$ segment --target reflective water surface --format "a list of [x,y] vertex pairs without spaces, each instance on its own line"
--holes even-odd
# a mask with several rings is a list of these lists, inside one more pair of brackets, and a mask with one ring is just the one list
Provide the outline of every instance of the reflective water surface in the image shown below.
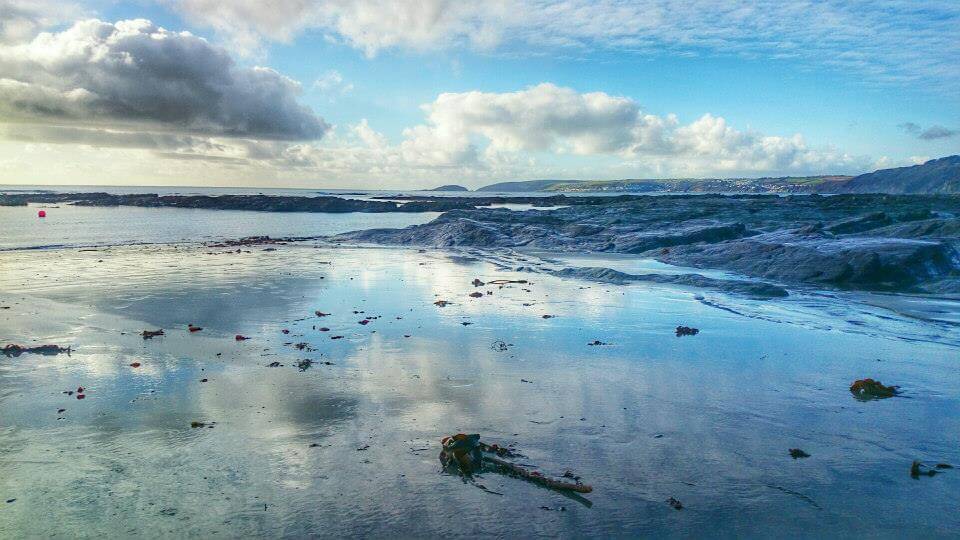
[[[375,227],[402,227],[427,222],[437,217],[440,213],[349,213],[265,212],[170,208],[110,207],[83,207],[66,204],[54,205],[31,205],[18,207],[0,207],[0,251],[16,249],[47,249],[61,247],[107,246],[122,244],[146,243],[197,242],[238,238],[243,236],[300,237],[328,235]],[[45,209],[47,216],[42,219],[38,218],[39,209]]]
[[[959,335],[955,324],[924,321],[826,295],[801,295],[765,303],[704,291],[642,285],[620,287],[506,271],[486,262],[432,251],[299,245],[246,247],[240,251],[188,244],[0,252],[0,308],[0,343],[72,345],[71,355],[0,357],[0,537],[254,536],[704,536],[952,536],[960,525],[960,469],[914,480],[909,473],[912,460],[960,465]],[[570,469],[595,488],[585,499],[574,499],[504,475],[485,474],[476,480],[488,490],[441,472],[437,456],[442,435],[477,431],[487,442],[514,443],[529,464],[556,475]],[[848,385],[863,376],[902,386],[903,396],[869,403],[852,399]],[[526,279],[532,283],[473,288],[472,279]],[[672,332],[679,323],[700,328],[699,336],[676,338]],[[159,327],[166,335],[145,341],[138,333]],[[793,460],[789,448],[801,448],[812,457]],[[62,393],[84,386],[85,400]],[[664,502],[671,496],[684,503],[679,512]],[[505,352],[490,346],[499,339],[510,345]]]

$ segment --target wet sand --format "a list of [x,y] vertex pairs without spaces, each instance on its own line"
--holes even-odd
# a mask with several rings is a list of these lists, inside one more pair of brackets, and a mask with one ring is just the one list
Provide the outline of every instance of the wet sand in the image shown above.
[[[489,262],[432,250],[338,247],[312,243],[227,249],[194,244],[0,252],[0,308],[0,343],[71,345],[70,355],[0,358],[0,537],[268,536],[734,536],[950,536],[959,527],[960,473],[952,469],[933,477],[910,478],[911,461],[960,464],[960,380],[956,375],[960,337],[954,324],[907,317],[830,294],[792,294],[788,299],[754,300],[716,292],[647,284],[615,286],[508,270]],[[555,475],[570,469],[595,488],[585,499],[574,499],[514,478],[486,473],[476,480],[489,491],[440,471],[440,437],[462,431],[482,433],[484,441],[515,445],[527,462]],[[903,387],[900,397],[863,403],[850,396],[849,383],[866,376]],[[529,279],[530,285],[472,287],[472,279]],[[680,323],[701,329],[697,336],[676,338],[673,329]],[[138,333],[159,328],[166,335],[145,341]],[[812,457],[792,460],[789,448],[801,448]],[[84,401],[62,392],[85,387]],[[683,502],[680,512],[666,504],[671,496]],[[491,346],[498,340],[512,345],[502,352]],[[305,358],[315,363],[303,371],[296,365]],[[191,428],[191,422],[213,423],[213,427]]]

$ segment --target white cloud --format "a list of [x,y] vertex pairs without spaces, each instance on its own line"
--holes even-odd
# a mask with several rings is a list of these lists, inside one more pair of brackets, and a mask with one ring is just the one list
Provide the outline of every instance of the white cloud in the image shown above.
[[863,170],[871,165],[870,159],[851,156],[832,148],[811,148],[801,135],[773,136],[734,129],[725,119],[707,114],[686,125],[673,115],[660,116],[646,113],[631,99],[598,92],[583,93],[549,84],[544,84],[508,93],[445,93],[423,107],[426,122],[404,130],[401,142],[392,144],[364,120],[350,127],[345,137],[332,136],[325,144],[250,143],[244,151],[251,163],[296,175],[313,174],[320,178],[399,184],[456,179],[470,184],[507,178],[565,177],[602,178],[657,176],[686,176],[841,173]]
[[329,70],[314,81],[312,88],[322,93],[327,95],[332,99],[338,96],[344,95],[352,92],[354,87],[352,83],[346,82],[341,73],[336,70]]
[[41,30],[59,24],[75,20],[83,13],[75,3],[55,0],[0,0],[0,44],[21,42],[32,38]]
[[[481,135],[487,139],[493,151],[543,150],[564,151],[583,155],[622,151],[632,143],[632,132],[637,120],[639,108],[633,101],[599,92],[582,94],[550,84],[542,84],[522,91],[501,94],[476,92],[442,94],[431,104],[424,107],[432,131],[444,139],[455,140],[457,145],[463,145],[471,134]],[[423,132],[414,135],[423,136]]]
[[734,173],[763,172],[821,172],[838,168],[849,169],[856,159],[830,148],[814,149],[808,147],[802,136],[771,136],[734,129],[722,118],[707,114],[690,124],[682,125],[676,117],[645,114],[633,100],[600,92],[583,93],[549,84],[542,84],[518,92],[502,93],[467,92],[441,94],[433,103],[426,105],[427,123],[405,131],[401,148],[407,161],[438,166],[463,166],[475,161],[482,153],[486,158],[501,157],[506,153],[539,152],[585,156],[611,155],[639,164],[646,160],[657,163],[659,170],[694,172],[701,171],[722,171]]
[[268,3],[257,0],[162,0],[173,5],[191,21],[214,28],[247,48],[255,48],[260,39],[287,41],[306,29],[316,29],[371,56],[385,49],[401,48],[424,51],[465,45],[483,49],[499,48],[520,54],[562,49],[564,54],[614,49],[638,54],[737,55],[775,59],[795,59],[812,66],[855,71],[872,81],[921,82],[946,89],[960,85],[956,59],[960,54],[960,41],[954,37],[960,21],[960,4],[954,0],[926,0],[920,10],[914,2],[902,0],[828,0],[817,2],[806,0],[761,1],[750,0],[496,0],[465,2],[454,0],[282,0]]
[[386,137],[372,129],[369,125],[367,119],[364,118],[356,125],[352,129],[355,135],[368,147],[376,149],[384,148],[388,146],[388,142]]
[[0,46],[0,116],[9,121],[56,124],[92,124],[115,129],[169,131],[211,135],[294,140],[320,138],[330,128],[323,120],[297,101],[301,85],[271,69],[262,67],[245,68],[237,66],[227,52],[189,33],[168,31],[145,20],[129,20],[112,23],[91,19],[78,22],[61,32],[39,34],[28,42]]
[[464,2],[456,0],[281,0],[267,3],[257,0],[234,0],[227,2],[216,0],[164,0],[172,4],[192,22],[208,26],[228,35],[236,45],[246,50],[255,50],[261,38],[286,42],[305,29],[317,28],[327,32],[331,39],[341,40],[371,56],[384,49],[398,47],[425,50],[454,41],[465,42],[479,47],[492,46],[501,41],[499,33],[503,20],[509,18],[512,1]]
[[499,93],[470,92],[441,94],[431,103],[424,105],[425,123],[405,129],[397,144],[372,128],[366,118],[319,143],[185,134],[144,132],[132,133],[117,129],[9,124],[0,130],[0,138],[31,143],[50,143],[151,150],[156,157],[224,164],[257,178],[314,179],[333,185],[362,180],[367,185],[410,185],[455,179],[472,185],[507,178],[612,178],[666,176],[716,176],[838,173],[863,171],[873,163],[867,158],[851,156],[830,147],[811,148],[801,135],[776,136],[735,129],[724,118],[706,114],[686,125],[673,115],[660,116],[644,112],[634,100],[601,92],[583,93],[550,84],[541,84],[517,92]]

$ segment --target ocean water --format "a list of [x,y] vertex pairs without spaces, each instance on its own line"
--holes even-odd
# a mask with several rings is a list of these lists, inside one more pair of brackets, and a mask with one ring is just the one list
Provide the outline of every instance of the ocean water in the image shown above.
[[[473,252],[339,246],[316,242],[214,249],[196,242],[253,235],[312,236],[371,226],[401,226],[433,218],[425,214],[284,214],[166,209],[60,207],[39,221],[34,207],[0,209],[0,343],[71,345],[71,354],[0,356],[0,538],[99,537],[386,537],[540,536],[559,537],[952,537],[960,527],[960,468],[912,479],[911,462],[960,464],[960,334],[955,301],[792,290],[789,298],[763,301],[711,291],[645,284],[614,286],[505,269],[539,264],[604,265],[632,272],[678,272],[676,268],[625,257],[502,253],[495,260]],[[553,476],[571,470],[594,488],[592,493],[574,497],[489,471],[468,480],[440,470],[440,438],[458,432],[479,433],[486,442],[514,445],[525,465]],[[868,376],[902,388],[900,397],[860,402],[848,392],[851,382]],[[472,286],[474,278],[526,280],[516,284]],[[673,329],[680,324],[700,328],[698,336],[677,338]],[[160,328],[166,335],[145,341],[139,332]],[[802,448],[811,457],[793,460],[790,448]],[[83,386],[86,399],[63,393]],[[666,503],[671,496],[683,502],[679,512]],[[935,309],[945,316],[917,316]]]
[[[276,238],[294,236],[320,236],[376,227],[402,227],[427,222],[437,217],[440,213],[352,213],[334,214],[301,212],[280,213],[199,209],[116,207],[85,207],[60,204],[56,205],[29,205],[25,207],[0,207],[0,250],[84,247],[145,243],[200,242],[264,235]],[[46,218],[38,218],[40,208],[47,212]]]

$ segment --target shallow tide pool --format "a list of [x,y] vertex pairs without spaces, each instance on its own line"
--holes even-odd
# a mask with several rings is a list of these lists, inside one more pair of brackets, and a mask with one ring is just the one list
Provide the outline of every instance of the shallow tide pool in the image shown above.
[[[960,465],[960,351],[956,325],[914,319],[828,295],[795,295],[780,301],[757,301],[707,291],[646,285],[616,286],[507,271],[484,261],[432,251],[300,244],[229,249],[183,244],[2,252],[0,257],[0,343],[71,345],[70,355],[0,357],[0,537],[264,536],[770,536],[952,536],[960,525],[960,469],[914,480],[909,473],[912,460]],[[595,490],[582,498],[489,472],[469,482],[440,471],[440,437],[459,432],[480,433],[484,441],[515,445],[526,463],[552,475],[572,470]],[[903,387],[900,397],[866,402],[855,400],[847,387],[864,376]],[[531,283],[473,287],[473,278],[527,280]],[[700,335],[677,338],[673,329],[680,324],[698,327]],[[139,332],[160,328],[166,335],[145,341]],[[802,448],[811,457],[792,460],[790,448]],[[679,512],[666,503],[671,496],[684,504]],[[62,393],[84,387],[86,399]]]

